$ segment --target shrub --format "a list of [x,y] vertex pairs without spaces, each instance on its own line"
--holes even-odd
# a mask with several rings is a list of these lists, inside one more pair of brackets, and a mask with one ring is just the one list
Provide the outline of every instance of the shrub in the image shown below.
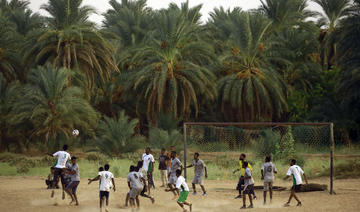
[[140,148],[144,146],[145,138],[140,135],[135,135],[135,128],[138,123],[138,119],[129,120],[129,117],[125,115],[124,111],[121,111],[117,120],[108,117],[104,117],[104,120],[100,121],[98,131],[99,135],[95,142],[101,152],[111,157],[114,156],[120,156],[122,153],[133,152]]
[[277,148],[277,145],[280,140],[280,134],[277,132],[270,129],[265,130],[261,131],[259,135],[260,135],[259,139],[256,140],[255,147],[255,152],[257,156],[262,158],[269,155],[270,156],[275,156]]
[[276,152],[275,157],[279,159],[286,158],[290,158],[295,156],[295,154],[294,143],[295,143],[293,135],[291,126],[285,128],[285,134],[280,137],[279,141],[276,146]]
[[175,146],[175,149],[180,149],[182,146],[183,142],[183,138],[182,134],[178,131],[177,130],[173,130],[169,131],[157,128],[151,128],[149,134],[149,142],[152,147],[155,148],[161,149],[162,148],[167,148],[171,146]]
[[87,153],[86,159],[90,162],[101,164],[104,164],[108,162],[107,158],[103,155],[98,153],[89,153],[88,155]]

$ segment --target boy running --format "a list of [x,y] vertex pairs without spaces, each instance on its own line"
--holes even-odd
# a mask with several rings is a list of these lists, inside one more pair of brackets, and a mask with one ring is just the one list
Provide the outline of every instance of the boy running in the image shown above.
[[148,147],[145,149],[145,153],[142,156],[143,165],[143,169],[145,169],[147,173],[148,187],[148,192],[150,195],[150,189],[151,187],[155,188],[155,185],[153,179],[153,175],[154,165],[155,161],[153,155],[152,156],[150,147]]
[[194,177],[192,181],[193,195],[194,195],[197,193],[195,184],[199,184],[203,192],[202,196],[206,196],[206,191],[202,183],[202,182],[204,171],[205,169],[205,178],[207,178],[207,169],[205,163],[201,160],[199,158],[199,153],[196,152],[194,155],[194,160],[192,164],[186,167],[186,168],[195,167],[194,170]]
[[108,171],[110,166],[107,164],[105,164],[104,169],[106,171],[102,171],[98,173],[98,176],[92,179],[87,179],[89,180],[88,184],[89,184],[94,181],[100,180],[101,184],[100,185],[99,191],[100,189],[100,212],[101,212],[104,204],[103,203],[104,199],[106,199],[106,206],[104,207],[106,212],[108,212],[108,210],[107,208],[109,204],[109,193],[112,187],[115,193],[115,190],[116,192],[114,177],[112,173]]
[[71,182],[67,185],[65,190],[71,198],[72,200],[70,203],[70,205],[75,201],[77,207],[79,204],[76,193],[78,185],[79,185],[80,181],[80,173],[79,168],[76,162],[77,157],[72,157],[71,160],[72,164],[71,164],[69,169],[67,172],[70,176]]
[[[67,161],[71,158],[69,153],[67,152],[66,152],[68,148],[68,145],[64,144],[66,145],[63,145],[63,150],[61,151],[55,152],[57,153],[51,154],[48,153],[46,154],[52,157],[56,157],[57,159],[57,161],[54,172],[54,178],[52,184],[52,188],[51,197],[54,197],[54,190],[58,184],[59,179],[60,177],[63,183],[64,178],[63,175],[63,171],[66,167],[66,165]],[[65,198],[64,191],[63,189],[63,199]],[[64,185],[63,188],[64,190]]]
[[294,159],[292,159],[290,163],[290,168],[288,169],[287,176],[283,179],[285,180],[292,176],[293,184],[292,188],[291,189],[291,193],[288,202],[283,206],[287,207],[290,206],[290,203],[293,196],[297,201],[298,202],[297,206],[302,206],[302,204],[300,200],[298,198],[295,193],[300,190],[300,189],[302,185],[302,179],[301,175],[303,175],[305,180],[306,184],[308,184],[308,181],[306,176],[303,170],[297,165],[296,164],[296,160]]
[[188,202],[186,202],[189,192],[189,189],[184,177],[182,176],[181,175],[182,171],[180,170],[176,170],[176,176],[177,178],[176,183],[176,187],[174,188],[165,189],[166,192],[175,191],[175,189],[178,193],[181,188],[181,191],[178,199],[177,202],[179,205],[183,210],[184,212],[188,211],[184,208],[184,205],[188,205],[190,209],[191,212],[192,210],[192,204]]
[[162,186],[159,187],[165,187],[165,186],[168,181],[167,177],[168,171],[167,167],[167,163],[170,159],[165,153],[165,148],[162,148],[161,151],[161,155],[159,157],[159,165],[158,169],[160,170],[162,182]]
[[267,191],[269,191],[270,197],[270,203],[272,200],[272,195],[273,193],[272,188],[274,180],[274,173],[277,174],[277,170],[275,166],[271,161],[271,157],[266,155],[265,162],[262,166],[261,169],[262,178],[260,179],[264,180],[264,204],[266,204],[266,199]]
[[[254,191],[254,181],[251,172],[250,168],[248,166],[248,162],[243,162],[243,168],[245,169],[245,173],[243,177],[245,188],[244,186],[243,199],[243,205],[240,209],[253,208],[252,196],[251,195]],[[246,194],[247,194],[249,198],[250,204],[247,208],[246,205]]]
[[[237,189],[239,193],[239,195],[234,198],[236,199],[240,198],[242,197],[241,193],[243,185],[244,185],[244,181],[245,169],[243,168],[243,164],[244,162],[249,162],[246,159],[246,155],[243,153],[242,153],[239,158],[239,168],[233,171],[233,173],[237,173],[235,172],[240,171],[241,175],[238,182],[236,190]],[[252,172],[252,166],[248,163],[248,167]],[[255,192],[254,191],[253,194],[255,200],[256,198]]]
[[135,207],[135,199],[136,201],[137,208],[141,207],[140,206],[140,202],[138,197],[142,191],[144,186],[146,183],[145,179],[143,178],[139,172],[136,172],[136,168],[134,166],[130,166],[130,172],[127,177],[128,186],[130,190],[129,195],[130,201],[130,205],[131,207]]
[[180,169],[182,172],[183,167],[181,162],[180,161],[177,157],[177,153],[174,151],[172,151],[171,154],[171,166],[170,171],[168,174],[168,186],[173,193],[174,195],[174,200],[179,194],[178,190],[174,189],[173,190],[173,185],[175,185],[177,181],[177,178],[176,171]]

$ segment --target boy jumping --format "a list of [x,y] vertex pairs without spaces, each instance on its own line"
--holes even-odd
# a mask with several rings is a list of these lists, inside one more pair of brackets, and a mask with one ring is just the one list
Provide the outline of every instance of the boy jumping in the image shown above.
[[108,212],[108,210],[107,208],[109,204],[109,194],[112,187],[115,193],[115,190],[116,192],[114,177],[112,173],[108,171],[110,166],[107,164],[105,164],[104,169],[106,171],[102,171],[98,173],[98,176],[92,179],[88,179],[89,182],[87,183],[89,184],[94,181],[100,180],[101,182],[99,190],[100,190],[100,212],[102,212],[103,204],[104,199],[106,199],[106,206],[104,207],[106,212]]
[[180,170],[176,170],[176,174],[177,178],[176,183],[176,187],[174,188],[165,189],[166,192],[175,191],[176,189],[178,193],[181,188],[181,191],[178,199],[177,202],[179,205],[183,210],[184,212],[188,211],[184,208],[184,205],[188,205],[190,209],[191,212],[192,210],[192,205],[190,202],[186,202],[189,193],[189,189],[184,177],[182,176],[181,175],[182,171]]
[[283,206],[287,207],[290,206],[290,203],[293,196],[297,201],[298,202],[297,206],[301,206],[302,204],[300,200],[298,198],[295,193],[301,189],[302,183],[302,179],[301,175],[303,175],[305,180],[306,184],[308,184],[307,178],[303,170],[297,165],[296,164],[296,160],[294,159],[292,159],[290,163],[290,168],[288,169],[287,176],[283,179],[285,180],[292,176],[293,184],[292,188],[291,189],[291,193],[288,202]]
[[265,162],[262,166],[261,169],[262,178],[260,179],[264,180],[264,204],[266,204],[266,199],[267,191],[269,191],[270,197],[270,203],[272,200],[272,195],[273,193],[272,188],[274,180],[274,173],[277,174],[277,170],[275,166],[271,161],[271,157],[266,155]]
[[206,179],[208,175],[207,173],[207,169],[205,163],[201,160],[199,158],[199,153],[196,152],[194,155],[194,160],[192,164],[186,167],[186,168],[195,167],[194,170],[194,177],[192,181],[193,195],[194,195],[197,193],[195,184],[199,184],[203,192],[202,196],[206,196],[206,192],[205,188],[202,183],[202,182],[204,171],[205,169],[205,177]]

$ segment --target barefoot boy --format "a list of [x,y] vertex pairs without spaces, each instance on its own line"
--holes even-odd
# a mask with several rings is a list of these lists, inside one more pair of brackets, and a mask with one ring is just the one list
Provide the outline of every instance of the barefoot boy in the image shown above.
[[89,184],[94,181],[100,180],[101,182],[99,190],[100,190],[100,212],[101,212],[104,205],[103,203],[105,198],[106,202],[105,211],[108,211],[107,206],[108,208],[109,202],[109,194],[112,187],[115,193],[115,190],[116,192],[114,177],[112,173],[108,171],[110,166],[107,164],[105,164],[104,169],[106,171],[102,171],[98,173],[98,176],[92,179],[87,179],[89,180],[88,184]]
[[244,176],[243,177],[244,183],[243,200],[243,205],[241,208],[241,209],[245,209],[246,207],[246,195],[248,195],[250,203],[251,204],[247,207],[249,208],[253,208],[252,195],[250,195],[254,193],[254,182],[250,168],[248,166],[248,162],[243,162],[242,165],[245,170]]
[[260,179],[264,180],[264,204],[266,204],[266,199],[267,191],[269,191],[270,197],[270,203],[272,200],[272,193],[273,195],[272,188],[274,180],[274,173],[277,174],[277,171],[275,166],[271,161],[271,157],[266,155],[265,162],[262,166],[261,169],[262,178]]
[[294,197],[297,201],[298,202],[297,206],[301,206],[302,204],[295,193],[299,191],[302,185],[302,179],[301,175],[303,175],[305,180],[306,184],[308,184],[307,178],[304,172],[301,168],[300,166],[296,165],[296,160],[294,159],[292,159],[290,163],[290,168],[288,169],[287,176],[283,179],[285,180],[289,178],[290,176],[292,177],[293,185],[291,189],[291,193],[288,202],[283,206],[287,207],[290,206],[291,199]]
[[203,192],[202,196],[206,196],[206,192],[205,188],[202,183],[204,172],[205,169],[205,178],[207,178],[207,171],[205,163],[201,160],[199,158],[199,153],[196,152],[194,155],[194,160],[192,164],[186,167],[188,168],[195,167],[194,172],[194,177],[192,181],[193,193],[195,195],[197,193],[195,184],[199,184]]
[[176,174],[177,178],[176,183],[176,187],[174,188],[165,189],[166,192],[174,191],[177,190],[177,191],[181,190],[180,193],[179,197],[177,201],[177,202],[179,205],[183,210],[184,212],[188,211],[184,208],[184,205],[188,205],[190,209],[191,212],[192,210],[192,205],[191,203],[186,201],[189,193],[189,189],[184,177],[182,176],[181,175],[182,171],[180,170],[176,170]]

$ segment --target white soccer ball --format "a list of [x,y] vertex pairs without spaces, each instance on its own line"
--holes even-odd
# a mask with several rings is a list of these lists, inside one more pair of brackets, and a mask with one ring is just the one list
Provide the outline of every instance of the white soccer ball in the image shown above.
[[74,129],[72,132],[72,133],[74,136],[78,136],[79,134],[79,130],[78,129]]

